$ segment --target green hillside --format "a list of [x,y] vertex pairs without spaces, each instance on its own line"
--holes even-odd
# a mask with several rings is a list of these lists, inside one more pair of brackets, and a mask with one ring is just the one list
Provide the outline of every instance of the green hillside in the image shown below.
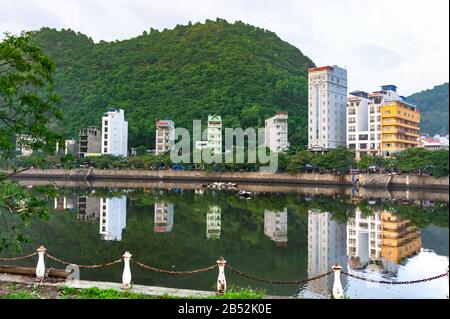
[[291,144],[299,146],[307,144],[307,70],[315,64],[295,47],[283,41],[272,32],[240,22],[231,24],[221,19],[183,26],[179,25],[172,30],[159,31],[152,29],[143,32],[142,36],[122,41],[94,43],[88,36],[69,30],[57,30],[44,28],[34,33],[33,38],[54,61],[57,65],[56,88],[62,99],[61,107],[66,118],[60,128],[67,137],[76,136],[78,129],[90,125],[101,125],[101,117],[108,107],[124,108],[129,125],[129,146],[141,146],[154,147],[155,120],[170,118],[180,127],[192,128],[192,119],[206,120],[209,113],[217,113],[222,115],[225,127],[249,127],[263,126],[265,117],[273,116],[276,111],[289,111]]
[[430,89],[413,94],[407,98],[407,101],[417,105],[421,112],[421,133],[427,133],[431,135],[438,134],[448,134],[449,130],[449,123],[448,119],[449,115],[449,83],[445,83],[441,85],[436,86],[432,89]]

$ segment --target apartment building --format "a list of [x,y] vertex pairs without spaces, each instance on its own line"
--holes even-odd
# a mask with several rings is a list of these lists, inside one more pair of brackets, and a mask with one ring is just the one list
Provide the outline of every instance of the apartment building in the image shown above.
[[155,147],[156,155],[160,155],[168,152],[173,149],[174,144],[175,140],[175,125],[173,121],[169,120],[161,120],[156,122],[156,138]]
[[388,101],[383,104],[380,109],[381,115],[381,154],[384,156],[391,156],[398,152],[400,152],[419,145],[419,136],[420,114],[415,106],[404,101]]
[[101,132],[99,128],[95,126],[90,126],[90,127],[79,130],[79,142],[78,140],[79,157],[95,156],[101,155]]
[[360,159],[364,155],[381,156],[381,106],[385,103],[391,101],[400,101],[404,98],[397,94],[397,87],[394,85],[383,85],[380,90],[370,93],[362,91],[355,91],[350,93],[347,102],[347,148],[354,150],[356,159]]
[[337,147],[346,145],[346,115],[347,93],[347,70],[336,66],[327,66],[309,69],[308,74],[308,150],[315,152],[322,152],[337,148]]
[[97,220],[100,216],[101,212],[100,210],[101,202],[98,197],[79,196],[77,199],[77,210],[76,219],[87,222],[93,222]]
[[208,118],[207,136],[208,144],[209,148],[211,148],[213,154],[222,154],[222,121],[221,116],[215,115],[209,115]]
[[125,119],[124,114],[124,110],[111,108],[106,112],[102,118],[102,131],[101,154],[110,154],[110,155],[127,157],[128,153],[128,123]]
[[289,147],[288,136],[288,112],[279,112],[273,117],[265,120],[265,145],[273,152],[282,152],[287,151]]

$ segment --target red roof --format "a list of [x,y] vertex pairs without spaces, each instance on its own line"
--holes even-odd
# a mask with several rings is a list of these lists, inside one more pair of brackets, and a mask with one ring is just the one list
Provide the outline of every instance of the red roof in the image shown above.
[[322,67],[311,68],[307,70],[309,71],[307,72],[311,73],[318,72],[326,70],[333,71],[334,69],[333,67],[329,66],[324,66]]

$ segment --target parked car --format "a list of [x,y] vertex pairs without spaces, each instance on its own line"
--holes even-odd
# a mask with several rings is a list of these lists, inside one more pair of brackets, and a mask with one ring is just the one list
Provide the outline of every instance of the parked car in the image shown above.
[[306,172],[310,173],[313,172],[314,168],[312,165],[308,164],[306,164],[305,167]]

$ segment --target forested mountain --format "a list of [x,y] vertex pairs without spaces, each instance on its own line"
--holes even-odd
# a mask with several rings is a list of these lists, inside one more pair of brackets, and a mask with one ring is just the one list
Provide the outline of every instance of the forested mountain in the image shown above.
[[291,144],[299,146],[307,144],[307,70],[315,64],[295,47],[281,40],[275,33],[240,22],[231,24],[221,19],[184,26],[178,25],[173,29],[160,31],[152,29],[143,32],[141,36],[127,40],[95,43],[88,36],[69,30],[42,29],[33,33],[33,39],[57,64],[56,83],[57,92],[62,96],[61,106],[65,119],[60,128],[67,137],[76,137],[78,130],[89,125],[101,125],[101,115],[110,107],[124,108],[129,125],[129,146],[141,146],[154,147],[155,120],[169,118],[175,121],[176,126],[192,129],[192,119],[200,119],[206,122],[208,114],[217,113],[223,117],[225,127],[251,127],[264,126],[264,119],[273,116],[278,111],[289,111]]
[[444,83],[444,84],[436,86],[432,89],[430,89],[413,94],[407,98],[407,101],[416,105],[421,110],[421,133],[427,133],[431,135],[438,134],[448,134],[449,130],[449,123],[448,119],[449,113],[449,83]]

